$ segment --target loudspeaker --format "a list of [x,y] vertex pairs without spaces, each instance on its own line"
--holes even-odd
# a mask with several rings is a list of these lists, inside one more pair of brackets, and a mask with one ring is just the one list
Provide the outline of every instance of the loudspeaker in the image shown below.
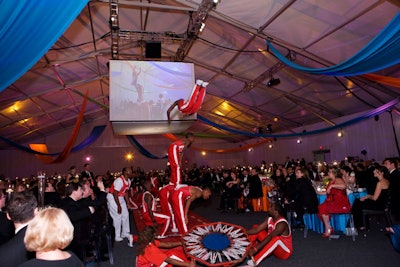
[[145,57],[148,58],[161,58],[161,42],[146,42],[146,46]]

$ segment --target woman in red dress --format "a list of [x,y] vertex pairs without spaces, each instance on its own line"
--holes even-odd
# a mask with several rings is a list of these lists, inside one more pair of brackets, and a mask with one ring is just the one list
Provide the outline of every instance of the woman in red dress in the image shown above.
[[351,208],[347,195],[346,190],[346,184],[341,177],[342,175],[340,171],[337,167],[328,167],[328,174],[329,182],[326,188],[326,199],[323,203],[319,205],[318,210],[319,210],[318,214],[323,222],[325,227],[325,231],[322,237],[326,238],[333,234],[334,230],[330,223],[330,214],[346,213],[350,212]]

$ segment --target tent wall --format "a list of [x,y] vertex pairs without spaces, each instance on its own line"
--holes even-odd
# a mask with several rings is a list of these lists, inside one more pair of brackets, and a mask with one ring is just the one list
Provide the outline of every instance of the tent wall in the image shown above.
[[[251,151],[245,150],[233,153],[207,153],[204,157],[200,151],[189,149],[185,154],[183,162],[184,168],[190,167],[195,162],[197,166],[206,165],[213,167],[230,167],[238,164],[243,165],[259,165],[263,159],[268,163],[275,162],[280,163],[284,161],[287,156],[296,159],[304,158],[307,162],[314,160],[313,151],[319,151],[321,145],[324,150],[330,151],[326,161],[340,161],[349,156],[364,159],[373,159],[380,161],[386,157],[399,156],[395,141],[390,115],[386,112],[380,115],[377,121],[373,118],[342,129],[343,137],[339,138],[336,130],[322,134],[301,137],[302,144],[297,144],[297,138],[282,138],[270,143],[254,147]],[[109,124],[100,138],[87,149],[73,153],[63,163],[46,165],[41,163],[31,154],[14,149],[0,151],[0,174],[10,178],[19,177],[25,177],[36,174],[38,170],[44,169],[48,174],[65,173],[70,165],[76,165],[80,172],[83,168],[86,157],[90,156],[92,169],[95,174],[103,174],[107,171],[115,172],[121,170],[125,166],[141,167],[147,171],[153,169],[166,169],[167,159],[150,159],[139,153],[137,149],[132,146],[126,137],[114,135]],[[171,141],[161,135],[136,136],[140,144],[153,154],[160,157],[166,154],[168,146]],[[195,147],[210,149],[227,149],[247,145],[243,143],[231,144],[219,139],[210,139],[196,138]],[[61,151],[71,132],[66,130],[57,134],[49,136],[44,140],[37,140],[37,143],[47,143],[50,152]],[[83,126],[79,134],[78,143],[87,136],[93,126],[102,124],[98,122],[96,124]],[[400,139],[400,115],[393,112],[394,126],[396,130],[398,139]],[[308,131],[329,126],[325,123],[306,127]],[[126,161],[125,156],[129,151],[135,155],[133,161]],[[336,123],[349,120],[357,115],[346,117]],[[255,143],[258,140],[251,140],[246,144]],[[361,150],[367,151],[367,155],[362,155]],[[295,131],[301,132],[305,129],[300,128]],[[269,144],[273,144],[273,148],[269,148]]]

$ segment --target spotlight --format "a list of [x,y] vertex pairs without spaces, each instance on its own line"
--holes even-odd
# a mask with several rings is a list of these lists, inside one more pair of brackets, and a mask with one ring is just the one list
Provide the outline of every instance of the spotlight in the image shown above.
[[280,79],[278,78],[272,78],[268,81],[267,86],[270,87],[276,85],[280,83]]
[[301,144],[302,143],[301,139],[297,139],[297,144]]
[[338,137],[342,137],[343,135],[343,134],[340,130],[337,135]]

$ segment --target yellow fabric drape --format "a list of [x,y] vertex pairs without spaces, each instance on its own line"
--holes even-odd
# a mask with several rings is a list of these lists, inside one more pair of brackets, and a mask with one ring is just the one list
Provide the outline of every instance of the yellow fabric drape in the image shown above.
[[[88,89],[85,94],[85,95],[79,115],[75,124],[75,126],[63,150],[58,156],[57,158],[53,160],[50,156],[35,154],[35,157],[41,161],[46,164],[58,163],[64,161],[69,155],[74,145],[79,132],[80,128],[83,118],[85,109],[87,104],[88,96]],[[30,144],[31,149],[37,151],[37,152],[48,153],[48,150],[46,144]]]
[[400,78],[391,77],[378,75],[374,74],[364,74],[362,76],[370,80],[371,80],[384,84],[391,86],[398,87],[400,87]]

